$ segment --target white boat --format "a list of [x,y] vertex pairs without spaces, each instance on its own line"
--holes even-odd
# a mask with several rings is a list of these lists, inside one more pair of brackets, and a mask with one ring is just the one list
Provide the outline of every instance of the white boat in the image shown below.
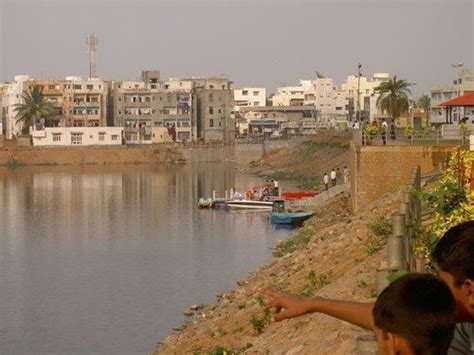
[[271,210],[273,207],[273,201],[261,201],[255,200],[238,199],[234,200],[230,200],[226,201],[226,205],[230,208],[241,209],[260,209]]

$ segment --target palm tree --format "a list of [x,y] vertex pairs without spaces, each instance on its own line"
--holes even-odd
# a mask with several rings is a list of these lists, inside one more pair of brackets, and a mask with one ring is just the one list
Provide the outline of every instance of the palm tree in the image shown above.
[[418,104],[424,111],[426,115],[426,126],[428,126],[430,121],[430,115],[431,105],[431,101],[429,96],[425,94],[418,100]]
[[407,112],[409,107],[409,97],[411,94],[409,88],[412,84],[404,80],[397,80],[397,76],[392,77],[394,78],[383,82],[377,87],[375,88],[375,92],[380,94],[376,102],[377,106],[382,113],[387,112],[392,119],[396,119],[403,113]]
[[14,109],[16,113],[16,123],[23,122],[23,127],[22,129],[23,133],[28,133],[29,128],[40,119],[55,114],[55,109],[53,105],[45,100],[40,86],[36,85],[31,88],[25,90],[21,96],[23,103],[16,104]]

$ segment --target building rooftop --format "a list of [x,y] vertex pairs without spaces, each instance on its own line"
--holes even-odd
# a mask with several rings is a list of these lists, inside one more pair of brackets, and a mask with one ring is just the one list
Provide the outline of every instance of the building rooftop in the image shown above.
[[474,107],[474,92],[468,92],[463,95],[459,97],[449,100],[439,104],[439,106],[446,106],[450,107],[455,106],[459,106],[468,107],[466,106]]

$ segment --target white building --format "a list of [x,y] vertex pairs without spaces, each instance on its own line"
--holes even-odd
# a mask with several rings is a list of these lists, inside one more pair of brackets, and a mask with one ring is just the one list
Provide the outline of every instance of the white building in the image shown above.
[[348,101],[351,118],[355,118],[357,110],[368,112],[369,116],[370,122],[374,120],[376,116],[381,114],[376,107],[375,103],[379,95],[375,93],[375,88],[379,86],[384,81],[388,80],[391,76],[387,73],[374,73],[371,80],[364,76],[360,76],[360,89],[359,86],[359,77],[355,75],[348,76],[346,82],[341,84],[341,89],[343,90]]
[[300,80],[300,86],[292,86],[278,87],[276,93],[271,97],[272,102],[272,106],[300,106],[304,105],[305,97],[305,91],[311,87],[311,80]]
[[261,107],[266,106],[266,89],[261,87],[247,87],[243,88],[233,88],[234,101],[235,105],[233,110],[238,112],[241,107],[247,107],[251,106],[256,107]]
[[[446,108],[437,105],[443,102],[453,99],[470,91],[474,91],[474,72],[468,69],[464,69],[459,72],[459,79],[454,80],[452,84],[442,85],[432,87],[430,91],[431,93],[431,123],[438,123],[436,124],[446,123]],[[459,119],[465,116],[469,117],[470,122],[474,119],[474,112],[469,109],[465,111],[461,108],[453,107],[452,116],[454,123],[458,123]]]
[[301,81],[306,89],[304,93],[304,105],[314,105],[318,111],[318,123],[321,124],[327,125],[339,120],[345,121],[347,113],[346,110],[346,99],[343,91],[339,90],[338,89],[331,78],[319,78],[309,81]]
[[37,127],[33,126],[30,130],[33,142],[33,146],[84,146],[107,145],[121,145],[122,143],[123,127],[50,127],[52,128]]
[[22,96],[24,91],[32,80],[28,75],[19,75],[14,77],[14,82],[4,84],[3,89],[2,110],[5,122],[5,126],[4,128],[6,139],[11,139],[18,134],[21,134],[23,126],[23,122],[17,122],[15,106],[23,102]]

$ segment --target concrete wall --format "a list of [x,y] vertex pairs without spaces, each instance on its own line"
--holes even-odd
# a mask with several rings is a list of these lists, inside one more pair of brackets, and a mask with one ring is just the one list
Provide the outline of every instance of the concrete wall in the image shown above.
[[114,146],[95,148],[72,148],[24,149],[0,150],[0,165],[16,164],[37,165],[75,165],[98,164],[130,164],[153,163],[178,162],[184,162],[183,157],[174,147],[167,145],[156,146],[128,148],[121,146]]
[[420,165],[422,175],[425,175],[437,169],[438,163],[447,159],[449,152],[453,149],[452,147],[420,146],[392,146],[388,147],[378,146],[361,147],[351,142],[350,152],[351,166],[351,190],[352,208],[354,213],[364,209],[386,193],[396,191],[404,185],[408,184],[414,165]]

